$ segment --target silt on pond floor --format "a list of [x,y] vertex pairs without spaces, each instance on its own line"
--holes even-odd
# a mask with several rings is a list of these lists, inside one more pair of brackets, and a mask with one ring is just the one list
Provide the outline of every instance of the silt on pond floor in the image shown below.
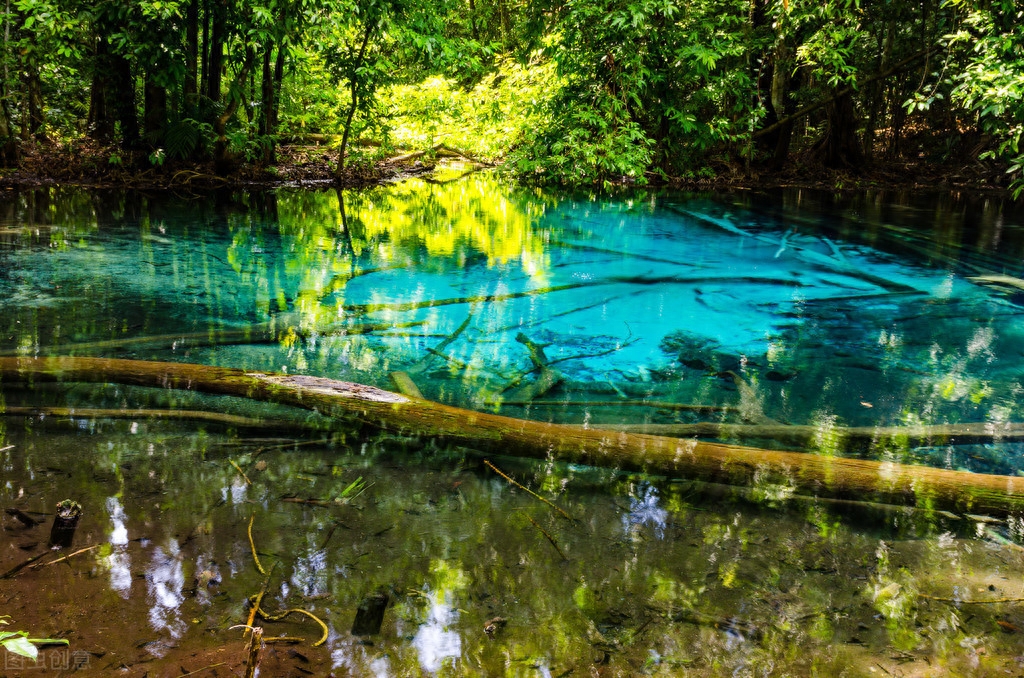
[[[34,526],[5,513],[0,574],[42,553],[43,557],[4,578],[0,604],[18,630],[70,640],[69,648],[41,648],[49,674],[134,676],[244,675],[248,599],[267,587],[260,606],[270,617],[289,609],[304,609],[276,622],[257,618],[266,636],[300,637],[302,642],[267,644],[259,675],[513,675],[517,676],[748,675],[1015,675],[1019,673],[1024,612],[1019,524],[961,522],[908,509],[879,510],[871,522],[839,505],[792,498],[785,502],[680,481],[492,457],[487,461],[531,492],[512,484],[469,450],[437,449],[431,442],[335,435],[331,441],[245,437],[173,422],[76,420],[77,435],[68,435],[67,420],[7,417],[2,504],[44,521]],[[56,503],[71,496],[84,507],[72,547],[47,553],[49,527]],[[41,668],[5,652],[3,676],[35,675]],[[531,491],[570,514],[569,520]]]

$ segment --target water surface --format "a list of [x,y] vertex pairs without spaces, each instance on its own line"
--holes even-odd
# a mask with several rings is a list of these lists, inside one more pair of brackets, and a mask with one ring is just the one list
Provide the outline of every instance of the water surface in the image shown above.
[[[206,198],[51,189],[0,199],[0,350],[9,355],[73,355],[187,362],[331,377],[393,388],[391,373],[407,372],[427,399],[515,416],[589,425],[683,426],[704,422],[736,423],[726,441],[1008,474],[1024,470],[1010,424],[1020,420],[1024,230],[1020,213],[986,197],[867,195],[837,197],[805,192],[708,196],[640,192],[618,197],[558,194],[511,188],[487,174],[413,181],[362,192],[225,193]],[[194,393],[112,385],[34,384],[10,380],[1,387],[2,504],[47,521],[57,500],[75,497],[86,509],[71,563],[26,568],[0,583],[0,596],[16,627],[72,640],[69,650],[48,650],[47,661],[77,661],[97,675],[240,674],[246,599],[266,587],[267,609],[304,608],[328,624],[328,638],[302,614],[266,624],[269,635],[303,636],[303,644],[267,646],[263,670],[273,675],[638,675],[873,675],[872,666],[897,675],[1019,671],[1021,522],[991,522],[900,508],[837,503],[597,469],[492,457],[488,460],[570,514],[570,520],[499,476],[477,453],[435,441],[346,429],[307,412]],[[965,445],[880,435],[869,445],[845,446],[833,432],[842,428],[973,423],[988,427],[991,437]],[[4,516],[3,572],[45,551],[47,522],[34,528]],[[352,635],[358,606],[383,593],[389,601],[379,634]],[[802,445],[765,436],[763,426],[808,425],[818,432]],[[540,388],[538,361],[554,376]],[[184,419],[153,418],[170,409]]]

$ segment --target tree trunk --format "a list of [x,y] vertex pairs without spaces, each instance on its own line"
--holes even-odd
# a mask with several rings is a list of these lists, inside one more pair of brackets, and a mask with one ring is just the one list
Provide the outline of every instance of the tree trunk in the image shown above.
[[13,167],[17,165],[19,158],[19,147],[14,133],[13,120],[11,114],[8,85],[10,77],[7,55],[10,43],[10,32],[12,17],[10,7],[10,0],[6,0],[3,34],[3,69],[0,75],[0,125],[0,167]]
[[373,24],[366,24],[364,35],[356,59],[349,76],[350,90],[350,104],[345,121],[341,143],[339,149],[339,157],[335,177],[339,183],[343,180],[347,150],[353,118],[358,106],[358,70],[362,67],[364,58],[373,30]]
[[88,121],[89,136],[104,143],[108,143],[113,139],[115,131],[114,120],[109,99],[113,88],[111,77],[113,66],[109,45],[104,36],[100,35],[96,40],[93,65],[93,74],[90,91],[90,107]]
[[864,158],[860,141],[857,135],[857,121],[852,94],[848,93],[830,101],[825,105],[826,119],[826,128],[823,136],[812,149],[812,153],[821,164],[827,168],[856,170],[863,166]]
[[203,11],[201,25],[201,52],[200,57],[199,92],[204,96],[208,96],[208,80],[210,45],[211,0],[202,0],[203,6]]
[[474,41],[479,41],[479,33],[477,25],[476,14],[475,0],[468,0],[469,8],[469,13],[471,32],[471,36]]
[[[772,60],[771,97],[771,107],[780,120],[793,113],[793,105],[790,101],[790,71],[792,67],[793,50],[781,41],[776,48]],[[790,156],[790,143],[793,138],[793,120],[780,124],[775,136],[775,141],[769,165],[773,170],[780,170]]]
[[6,83],[0,82],[0,167],[11,168],[18,164],[19,148],[13,129],[7,97]]
[[7,381],[50,381],[111,383],[190,390],[274,402],[316,411],[358,424],[408,435],[430,436],[483,451],[678,476],[726,484],[768,486],[784,491],[841,499],[871,500],[930,509],[1006,515],[1024,508],[1024,478],[981,474],[885,462],[769,450],[684,439],[514,419],[413,398],[362,385],[309,376],[254,373],[241,370],[200,365],[94,358],[12,358],[0,358],[0,379]]
[[41,141],[46,141],[44,125],[43,103],[41,85],[38,70],[38,64],[33,56],[29,56],[23,65],[23,79],[25,91],[25,104],[26,108],[25,123],[22,129],[22,136],[26,141],[32,138]]
[[140,138],[140,129],[137,112],[135,88],[135,81],[130,62],[123,56],[115,54],[110,56],[113,76],[111,89],[108,93],[116,114],[116,118],[121,127],[122,146],[126,148],[133,148],[137,146]]
[[[880,113],[884,108],[886,85],[882,80],[877,80],[866,88],[868,115],[863,138],[863,154],[866,161],[870,162],[875,154],[876,132]],[[895,41],[896,22],[891,19],[887,24],[887,31],[882,40],[877,71],[881,72],[887,69],[891,60],[893,45]]]
[[167,125],[167,90],[153,81],[149,74],[147,74],[144,87],[144,132],[146,142],[154,147],[162,146]]
[[[228,144],[226,136],[226,127],[232,116],[234,116],[241,102],[241,96],[231,96],[227,102],[223,112],[214,120],[214,132],[216,136],[214,151],[214,159],[217,172],[222,175],[230,171],[232,162],[228,155]],[[252,65],[254,55],[252,49],[248,49],[246,61],[236,76],[233,84],[230,89],[234,91],[243,89]]]
[[186,8],[185,77],[183,86],[184,104],[184,112],[183,117],[192,117],[197,104],[198,88],[199,34],[199,0],[190,0]]
[[261,142],[263,146],[263,155],[262,159],[265,164],[273,164],[275,160],[275,150],[272,135],[276,133],[274,127],[275,95],[274,71],[272,64],[273,43],[269,40],[263,51],[261,82],[261,102],[260,115],[258,123],[258,134],[262,137]]
[[208,81],[206,88],[207,97],[213,102],[218,103],[221,97],[222,79],[222,74],[224,63],[224,50],[226,22],[225,10],[223,0],[212,0],[212,14],[211,18],[212,26],[210,41],[210,47],[207,70]]
[[278,45],[274,68],[274,81],[273,104],[271,110],[271,133],[276,135],[278,131],[282,85],[284,73],[286,49],[286,41],[282,39]]

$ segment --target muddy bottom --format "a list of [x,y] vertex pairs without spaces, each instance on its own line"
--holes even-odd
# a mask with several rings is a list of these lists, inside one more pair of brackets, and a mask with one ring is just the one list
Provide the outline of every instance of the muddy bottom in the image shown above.
[[[674,480],[501,458],[436,447],[429,441],[334,436],[333,440],[247,437],[183,422],[6,417],[0,420],[1,505],[20,514],[3,513],[0,572],[0,613],[10,616],[8,630],[26,630],[35,638],[66,638],[69,647],[43,646],[35,663],[4,651],[0,675],[245,676],[252,597],[263,595],[253,624],[263,629],[259,676],[467,675],[518,676],[750,675],[903,676],[1022,674],[1024,619],[1020,524],[949,519],[926,513],[773,496],[770,488],[744,493]],[[85,509],[70,549],[48,549],[55,505],[64,498],[79,501]],[[497,468],[551,504],[497,474]]]

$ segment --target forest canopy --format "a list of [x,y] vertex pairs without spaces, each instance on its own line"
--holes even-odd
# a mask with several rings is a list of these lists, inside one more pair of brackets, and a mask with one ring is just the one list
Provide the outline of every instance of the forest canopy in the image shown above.
[[222,174],[241,164],[273,168],[282,143],[321,143],[338,180],[357,167],[405,150],[451,147],[474,159],[497,161],[523,181],[571,185],[709,179],[726,172],[777,172],[797,166],[858,172],[877,163],[985,167],[1020,196],[1024,190],[1024,8],[1014,0],[581,0],[5,0],[0,98],[0,166],[12,168],[42,145],[76,154],[88,146],[103,163],[158,169],[178,163],[210,162]]

